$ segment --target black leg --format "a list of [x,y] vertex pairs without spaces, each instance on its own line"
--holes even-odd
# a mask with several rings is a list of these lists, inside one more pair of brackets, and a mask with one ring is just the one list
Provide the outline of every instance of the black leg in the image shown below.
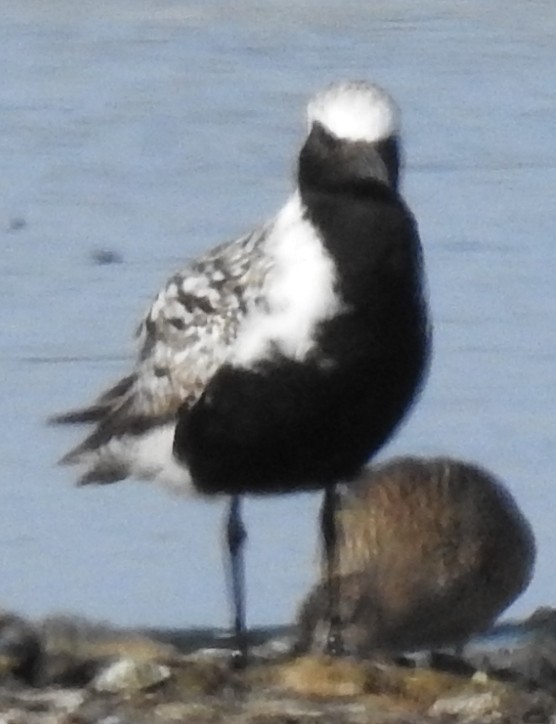
[[233,628],[235,640],[235,647],[232,659],[232,665],[236,668],[243,668],[247,661],[247,639],[245,627],[245,580],[243,548],[246,537],[246,533],[241,516],[241,496],[232,496],[228,513],[226,529],[230,578],[233,606]]
[[326,570],[328,602],[328,620],[329,624],[328,635],[325,647],[325,653],[336,656],[344,654],[344,649],[341,634],[341,624],[339,612],[340,592],[340,577],[337,565],[337,519],[336,515],[337,503],[337,492],[335,484],[325,488],[324,496],[321,513],[321,530],[323,539]]

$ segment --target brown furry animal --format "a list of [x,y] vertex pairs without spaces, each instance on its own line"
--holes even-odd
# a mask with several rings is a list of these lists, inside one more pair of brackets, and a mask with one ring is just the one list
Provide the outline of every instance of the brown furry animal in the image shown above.
[[[347,651],[360,654],[376,651],[397,652],[463,645],[471,635],[486,630],[497,617],[527,586],[531,577],[535,558],[535,540],[529,524],[504,486],[490,474],[476,466],[448,458],[426,459],[408,457],[396,459],[369,469],[345,491],[339,512],[338,574],[340,578],[341,615]],[[326,584],[319,582],[302,604],[299,619],[299,651],[318,648],[327,628]]]

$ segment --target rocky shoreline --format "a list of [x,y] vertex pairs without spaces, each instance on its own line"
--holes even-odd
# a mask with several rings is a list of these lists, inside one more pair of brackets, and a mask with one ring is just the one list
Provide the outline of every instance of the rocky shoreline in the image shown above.
[[313,722],[356,724],[366,722],[396,724],[445,722],[464,723],[495,722],[552,724],[556,723],[556,611],[544,608],[525,621],[499,625],[483,636],[472,640],[460,657],[443,653],[412,655],[395,661],[383,659],[331,659],[318,655],[294,656],[295,630],[286,627],[253,632],[252,664],[244,671],[231,671],[227,636],[217,631],[134,631],[96,623],[73,616],[52,616],[35,623],[5,612],[0,619],[0,724],[169,724],[177,722],[244,722],[260,724],[291,724]]

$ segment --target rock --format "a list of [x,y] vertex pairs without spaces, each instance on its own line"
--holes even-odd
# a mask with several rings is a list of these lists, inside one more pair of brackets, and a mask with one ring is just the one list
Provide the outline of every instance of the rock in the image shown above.
[[77,720],[72,718],[84,701],[85,696],[82,692],[67,690],[31,690],[22,690],[18,695],[14,696],[10,706],[4,709],[0,715],[0,724],[68,724]]
[[[495,673],[475,672],[475,668],[449,665],[450,672],[441,669],[445,659],[416,657],[412,664],[397,665],[387,656],[370,660],[316,656],[295,657],[285,654],[283,647],[289,632],[281,628],[258,631],[256,641],[265,654],[254,658],[243,672],[230,669],[229,656],[220,661],[213,652],[220,647],[223,652],[233,643],[216,631],[167,631],[158,633],[123,629],[74,617],[52,617],[35,626],[12,614],[4,614],[6,641],[22,642],[29,633],[38,638],[42,673],[32,684],[8,671],[0,682],[0,724],[210,724],[370,724],[526,724],[556,724],[556,697],[538,689],[525,688],[522,681],[500,682]],[[501,626],[507,644],[509,631],[516,642],[541,641],[553,635],[554,616],[546,612],[520,624]],[[86,662],[92,665],[88,676],[70,689],[59,682],[46,684],[46,672],[52,674],[51,658],[57,661],[65,656],[66,680]],[[501,638],[496,630],[489,644],[494,653]]]
[[482,670],[492,677],[501,680],[514,682],[531,689],[539,689],[556,695],[556,610],[544,608],[537,611],[527,619],[517,622],[507,622],[496,625],[487,633],[470,641],[462,653],[463,659],[477,670]]
[[59,684],[65,686],[85,686],[102,670],[109,664],[118,659],[131,659],[137,661],[154,661],[164,664],[178,653],[170,643],[164,643],[138,631],[112,626],[106,623],[96,623],[77,616],[58,616],[47,616],[36,626],[41,638],[44,653],[40,673],[41,684]]
[[115,661],[97,675],[91,684],[97,692],[116,693],[131,693],[151,688],[168,680],[171,676],[171,672],[168,666],[149,661],[140,661],[128,658]]
[[305,657],[283,665],[277,672],[277,680],[281,686],[298,694],[313,697],[351,697],[363,695],[369,691],[373,673],[366,666],[354,661],[321,657]]
[[35,680],[41,663],[43,653],[40,639],[36,628],[17,615],[7,612],[0,612],[0,676],[10,675],[32,684]]
[[479,720],[484,723],[498,720],[502,718],[501,703],[500,697],[489,691],[479,693],[469,693],[456,696],[438,699],[429,709],[429,713],[434,716],[451,715],[456,715],[465,719],[463,720]]

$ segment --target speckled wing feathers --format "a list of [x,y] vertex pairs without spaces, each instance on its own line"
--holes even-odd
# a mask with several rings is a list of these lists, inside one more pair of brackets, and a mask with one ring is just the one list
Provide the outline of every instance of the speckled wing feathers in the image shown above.
[[136,389],[138,412],[147,410],[152,416],[173,415],[184,402],[194,403],[215,371],[226,361],[238,333],[239,326],[249,310],[257,305],[267,269],[263,253],[257,251],[265,236],[264,230],[216,249],[173,276],[157,297],[138,329],[140,349]]
[[173,424],[177,409],[184,403],[193,404],[217,369],[228,359],[242,321],[248,313],[261,303],[261,293],[271,261],[264,253],[264,242],[271,225],[267,225],[246,236],[215,248],[173,276],[158,295],[137,329],[139,353],[135,370],[107,390],[90,406],[52,417],[53,423],[95,423],[96,427],[86,439],[61,459],[62,464],[81,464],[87,467],[79,482],[112,482],[140,472],[129,468],[125,460],[131,461],[132,454],[122,455],[114,443],[115,439],[126,440],[143,435],[156,425]]

